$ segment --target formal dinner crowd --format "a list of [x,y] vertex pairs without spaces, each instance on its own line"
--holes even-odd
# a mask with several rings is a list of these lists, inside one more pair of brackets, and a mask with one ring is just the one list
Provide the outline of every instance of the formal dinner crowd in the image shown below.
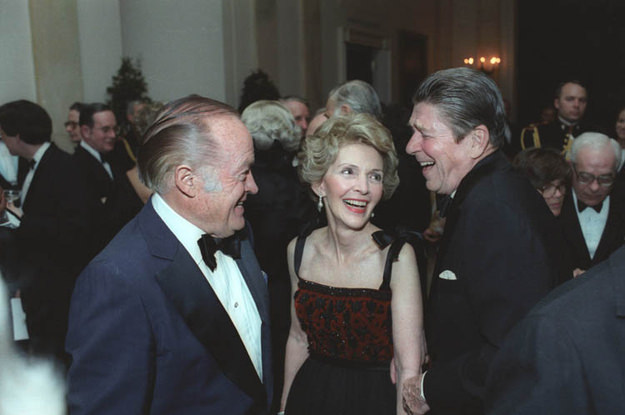
[[0,414],[329,414],[457,414],[619,414],[625,407],[625,195],[625,106],[616,112],[614,126],[597,126],[585,118],[589,91],[579,80],[561,80],[543,118],[521,129],[509,121],[509,110],[495,82],[485,73],[467,68],[451,68],[432,73],[416,88],[410,108],[381,102],[373,86],[357,79],[331,89],[324,107],[314,111],[303,97],[281,95],[262,71],[253,73],[243,89],[239,109],[207,97],[191,95],[167,102],[129,101],[123,118],[104,103],[72,103],[64,126],[74,150],[70,155],[52,142],[53,124],[45,107],[23,99],[0,105],[0,398]]

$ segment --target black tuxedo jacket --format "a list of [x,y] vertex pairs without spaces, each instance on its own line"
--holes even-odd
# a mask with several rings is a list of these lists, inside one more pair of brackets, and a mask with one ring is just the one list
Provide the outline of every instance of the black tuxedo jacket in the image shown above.
[[578,278],[563,285],[555,290],[535,307],[523,321],[510,333],[492,366],[487,396],[487,413],[494,415],[558,415],[581,414],[609,415],[622,413],[625,406],[625,394],[623,388],[625,384],[625,341],[625,248],[620,248],[606,260]]
[[579,268],[586,270],[602,261],[606,259],[623,244],[625,236],[625,184],[617,181],[610,194],[610,207],[606,224],[594,257],[591,259],[579,222],[572,194],[572,191],[567,192],[563,205],[562,211],[558,219],[561,225],[569,257],[572,261],[573,268]]
[[110,164],[113,174],[113,179],[108,175],[101,162],[80,146],[78,146],[73,157],[88,187],[88,198],[91,208],[95,213],[96,220],[93,235],[93,255],[100,251],[125,224],[136,215],[143,205],[127,178],[124,169],[112,160]]
[[19,259],[17,263],[19,279],[24,285],[22,289],[22,297],[31,337],[44,336],[44,343],[52,338],[62,350],[70,298],[75,279],[87,260],[91,218],[85,198],[86,192],[85,186],[70,155],[51,144],[38,164],[23,204],[23,215],[20,226],[15,231]]
[[540,195],[525,178],[514,171],[502,152],[498,151],[478,163],[462,180],[450,206],[433,277],[431,293],[426,310],[426,335],[432,363],[424,378],[424,392],[432,414],[479,414],[483,412],[482,401],[485,382],[491,360],[509,330],[556,284],[564,270],[559,261],[559,248],[562,244],[555,219]]
[[241,258],[236,261],[249,288],[262,320],[261,333],[263,364],[263,380],[259,378],[234,325],[208,282],[192,258],[153,209],[150,200],[143,209],[86,268],[79,278],[72,300],[66,348],[73,358],[69,373],[69,407],[72,414],[233,414],[268,414],[272,392],[272,376],[268,295],[265,281],[248,238],[241,242]]

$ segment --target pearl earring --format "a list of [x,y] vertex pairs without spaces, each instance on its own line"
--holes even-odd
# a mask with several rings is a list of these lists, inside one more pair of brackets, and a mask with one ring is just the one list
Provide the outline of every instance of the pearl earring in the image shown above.
[[321,212],[323,208],[323,197],[321,196],[320,195],[318,199],[317,208],[318,212]]

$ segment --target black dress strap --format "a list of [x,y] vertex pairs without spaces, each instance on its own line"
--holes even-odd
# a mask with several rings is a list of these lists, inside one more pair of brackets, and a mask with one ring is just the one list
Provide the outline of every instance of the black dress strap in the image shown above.
[[319,217],[313,220],[301,229],[300,233],[297,238],[296,243],[294,254],[294,269],[297,277],[300,279],[299,274],[299,268],[300,268],[303,255],[304,246],[307,238],[314,230],[325,225]]
[[389,232],[381,231],[375,232],[372,236],[376,243],[379,245],[380,249],[384,249],[386,246],[391,245],[388,253],[386,259],[382,283],[379,289],[382,290],[390,290],[390,283],[391,279],[393,262],[397,261],[402,248],[406,242],[410,243],[416,253],[421,243],[417,235],[407,231],[401,230],[394,234]]
[[392,264],[397,258],[403,244],[403,241],[400,243],[398,238],[391,234],[384,231],[377,231],[372,234],[372,237],[382,251],[384,249],[389,245],[391,245],[387,254],[383,275],[383,281],[379,288],[382,291],[390,291],[390,282],[392,271]]
[[303,254],[304,246],[306,241],[307,235],[301,235],[297,237],[294,254],[294,269],[297,277],[300,279],[299,273],[299,269],[301,265]]

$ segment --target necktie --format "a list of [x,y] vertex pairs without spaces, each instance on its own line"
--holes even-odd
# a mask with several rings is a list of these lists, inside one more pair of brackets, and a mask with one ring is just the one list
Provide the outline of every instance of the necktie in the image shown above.
[[586,204],[578,199],[577,202],[578,211],[581,213],[585,209],[589,207],[593,209],[598,213],[601,211],[603,202],[601,202],[598,204],[594,206],[590,206]]
[[208,234],[204,234],[198,241],[203,260],[212,271],[215,271],[217,265],[215,256],[215,252],[219,250],[235,259],[240,258],[240,235],[237,233],[227,238],[221,239],[214,238]]

